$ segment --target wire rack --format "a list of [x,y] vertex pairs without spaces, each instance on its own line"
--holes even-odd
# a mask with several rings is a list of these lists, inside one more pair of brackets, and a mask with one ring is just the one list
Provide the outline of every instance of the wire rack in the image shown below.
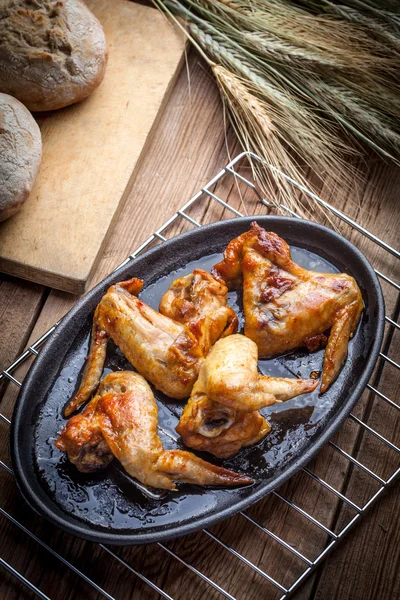
[[[246,519],[248,526],[256,527],[258,534],[274,539],[273,548],[282,547],[289,558],[298,560],[302,569],[289,581],[281,582],[274,574],[257,565],[220,536],[209,530],[203,530],[210,544],[215,543],[222,550],[238,559],[243,567],[257,574],[269,586],[264,597],[286,599],[292,594],[355,525],[372,505],[377,503],[383,492],[399,478],[400,472],[399,461],[400,449],[368,422],[368,418],[361,419],[354,410],[346,422],[359,427],[359,435],[370,436],[391,454],[391,471],[382,476],[360,460],[360,443],[348,451],[332,440],[328,444],[329,448],[347,462],[350,468],[357,471],[375,484],[372,494],[370,484],[361,495],[363,502],[355,502],[345,490],[341,491],[307,467],[302,470],[312,482],[312,493],[317,497],[321,489],[348,511],[350,516],[344,521],[338,520],[335,526],[327,526],[319,516],[302,508],[300,503],[288,498],[280,488],[270,495],[274,501],[292,511],[297,520],[296,527],[301,527],[303,522],[317,530],[324,541],[316,556],[313,548],[300,552],[291,541],[263,524],[248,511],[240,512],[240,518]],[[249,156],[255,161],[262,161],[256,156],[242,153],[233,160],[154,233],[115,270],[121,268],[155,243],[161,243],[167,239],[167,232],[174,228],[175,235],[181,222],[186,227],[200,227],[202,223],[193,216],[195,209],[205,202],[209,205],[215,203],[233,218],[242,216],[241,211],[219,196],[216,190],[223,189],[227,179],[233,179],[233,185],[241,186],[240,196],[244,191],[253,194],[258,206],[258,212],[266,213],[272,211],[298,216],[287,206],[274,204],[263,197],[249,175]],[[400,329],[398,321],[400,286],[388,276],[377,270],[377,274],[390,293],[394,307],[392,313],[386,315],[386,335],[376,370],[367,387],[369,396],[368,411],[364,411],[363,415],[370,415],[374,403],[383,403],[393,411],[398,411],[399,407],[383,390],[387,365],[396,372],[400,367],[398,363],[387,355],[395,333]],[[322,199],[282,173],[278,173],[312,204],[321,207],[362,237],[366,238],[379,247],[381,253],[391,260],[400,258],[399,252]],[[95,595],[99,594],[110,600],[115,598],[87,575],[0,506],[0,515],[91,586]],[[233,600],[241,595],[233,595],[213,578],[192,564],[180,553],[175,552],[169,544],[159,544],[159,548],[213,590],[213,594]],[[126,575],[138,578],[161,597],[167,600],[174,600],[155,580],[141,572],[108,546],[99,545],[106,560],[116,561],[126,571]],[[33,344],[6,369],[0,375],[0,380],[8,380],[11,386],[21,387],[22,383],[15,373],[24,362],[37,356],[41,346],[49,339],[58,325],[57,323]],[[40,598],[48,600],[48,596],[8,562],[0,557],[0,565]],[[8,465],[0,459],[0,467],[12,477],[13,473]],[[11,421],[0,412],[0,420],[8,427]],[[247,163],[246,177],[240,168]],[[208,211],[203,211],[203,224],[207,219]]]

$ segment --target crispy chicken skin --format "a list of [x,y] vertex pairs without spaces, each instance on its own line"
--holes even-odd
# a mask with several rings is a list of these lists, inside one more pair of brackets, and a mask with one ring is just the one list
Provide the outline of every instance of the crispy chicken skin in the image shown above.
[[171,397],[179,399],[188,397],[198,374],[202,351],[197,339],[186,326],[160,314],[137,298],[144,282],[138,278],[111,286],[96,308],[94,316],[90,348],[80,387],[65,409],[65,415],[68,416],[86,402],[96,389],[102,373],[108,340],[111,338],[134,367],[159,390]]
[[169,490],[175,490],[175,480],[201,485],[235,486],[253,483],[250,478],[211,464],[199,458],[190,452],[178,450],[164,450],[158,434],[158,413],[156,401],[150,387],[142,376],[132,371],[121,371],[108,374],[100,385],[97,394],[82,413],[71,418],[54,444],[61,450],[67,453],[69,459],[81,472],[91,472],[107,466],[114,456],[118,459],[128,473],[146,485]]
[[190,398],[184,410],[176,430],[181,436],[186,446],[201,451],[206,451],[221,459],[228,458],[238,453],[241,448],[254,445],[258,442],[270,431],[270,427],[259,411],[243,412],[232,409],[213,401],[205,395],[196,392],[196,395]]
[[205,357],[212,345],[220,338],[236,332],[238,325],[238,319],[233,309],[227,306],[227,297],[228,289],[224,284],[219,282],[205,270],[196,269],[191,273],[175,280],[167,291],[162,297],[159,308],[160,313],[180,323],[185,324],[199,342]]
[[245,335],[256,342],[261,358],[270,357],[305,345],[310,348],[317,348],[323,340],[323,333],[330,329],[325,354],[321,387],[321,392],[325,391],[337,377],[346,359],[348,343],[356,328],[363,308],[362,296],[354,278],[346,274],[326,274],[306,270],[292,261],[288,244],[275,233],[266,231],[254,222],[250,230],[231,241],[225,250],[224,259],[212,269],[213,276],[231,288],[239,286],[243,280],[243,300],[245,319]]
[[221,458],[226,458],[238,452],[241,447],[252,445],[264,437],[270,429],[265,419],[258,411],[262,408],[314,390],[318,386],[318,381],[289,378],[274,378],[260,375],[257,370],[258,352],[257,346],[251,339],[239,334],[235,334],[217,341],[202,364],[198,379],[193,388],[189,401],[184,410],[176,430],[182,437],[187,446],[200,450],[205,450]]
[[258,358],[257,344],[242,334],[236,334],[217,341],[202,364],[198,378],[192,390],[191,399],[198,394],[205,395],[212,400],[229,408],[244,412],[251,412],[313,390],[317,387],[318,382],[311,379],[281,378],[274,378],[260,375],[257,370]]

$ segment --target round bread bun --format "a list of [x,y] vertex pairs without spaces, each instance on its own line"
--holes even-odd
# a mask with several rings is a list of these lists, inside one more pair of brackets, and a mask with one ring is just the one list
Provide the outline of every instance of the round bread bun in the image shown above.
[[40,129],[31,114],[21,102],[6,94],[0,93],[0,221],[7,219],[18,211],[29,195],[40,164],[42,152],[42,145]]
[[42,0],[38,2],[30,0],[0,0],[0,91],[16,97],[31,111],[45,111],[58,109],[77,102],[89,96],[103,79],[107,59],[107,47],[104,32],[99,22],[81,0]]

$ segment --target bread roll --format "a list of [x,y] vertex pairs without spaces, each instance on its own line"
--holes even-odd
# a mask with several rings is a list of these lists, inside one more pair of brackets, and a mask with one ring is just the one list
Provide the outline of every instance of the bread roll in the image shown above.
[[107,57],[107,47],[103,30],[99,22],[82,1],[78,0],[0,0],[0,91],[16,97],[31,111],[45,111],[61,108],[86,98],[100,83],[104,74]]
[[36,121],[22,103],[8,95],[0,93],[0,221],[5,220],[16,212],[28,197],[30,192],[40,164],[42,151],[41,133]]

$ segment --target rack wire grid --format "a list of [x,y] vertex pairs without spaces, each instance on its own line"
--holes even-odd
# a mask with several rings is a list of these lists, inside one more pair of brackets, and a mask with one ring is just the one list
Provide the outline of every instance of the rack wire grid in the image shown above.
[[[240,518],[245,519],[248,527],[253,526],[261,536],[266,536],[275,542],[271,547],[275,553],[281,548],[289,559],[299,561],[300,569],[287,571],[294,576],[289,581],[281,582],[263,567],[258,566],[218,535],[209,530],[202,531],[209,539],[209,544],[215,543],[224,551],[238,559],[243,567],[257,574],[269,586],[263,597],[286,599],[291,595],[356,524],[371,506],[377,503],[383,492],[397,480],[400,474],[399,460],[400,448],[367,422],[376,403],[383,403],[393,411],[399,411],[399,406],[381,389],[387,379],[386,366],[397,371],[400,365],[387,355],[394,336],[400,327],[397,321],[399,309],[400,286],[388,276],[377,270],[377,274],[391,295],[392,314],[386,314],[386,332],[376,370],[367,387],[368,400],[364,407],[364,420],[357,415],[355,410],[350,414],[342,428],[349,424],[358,428],[357,442],[347,451],[333,439],[327,445],[333,453],[346,461],[351,470],[365,476],[368,484],[361,490],[359,480],[356,486],[364,502],[356,502],[350,496],[350,487],[340,490],[311,470],[309,465],[301,470],[310,480],[310,488],[317,512],[321,489],[344,509],[345,516],[328,526],[320,516],[302,508],[301,503],[288,498],[280,488],[260,502],[274,498],[281,512],[283,506],[296,517],[295,525],[301,532],[304,525],[314,528],[318,533],[319,547],[317,555],[314,548],[300,552],[291,541],[282,534],[278,534],[254,517],[249,510],[240,513]],[[231,218],[243,216],[241,211],[216,193],[216,188],[226,189],[233,186],[240,186],[238,195],[243,199],[244,194],[253,194],[258,214],[265,214],[272,211],[297,216],[292,210],[283,204],[277,205],[265,199],[251,180],[242,174],[244,162],[246,174],[251,172],[249,160],[263,162],[256,155],[244,152],[236,157],[122,263],[117,270],[156,243],[161,243],[166,240],[167,231],[179,223],[184,223],[186,227],[200,227],[201,223],[191,215],[197,211],[203,213],[203,221],[209,219],[211,204],[216,204]],[[362,237],[371,241],[388,258],[400,258],[399,252],[309,190],[270,165],[264,167],[273,169],[300,193],[305,195],[311,204],[321,207]],[[79,568],[65,558],[0,506],[0,514],[69,569],[79,576],[98,593],[111,600],[112,596]],[[160,544],[159,548],[211,588],[210,593],[232,600],[239,597],[232,594],[200,569],[172,549],[170,544]],[[392,458],[386,461],[392,468],[384,475],[376,472],[360,459],[361,439],[371,435],[375,443],[380,443],[379,450],[374,445],[375,453],[389,452]],[[49,339],[59,323],[59,321],[0,374],[0,380],[8,380],[10,386],[21,387],[22,383],[17,377],[15,372],[24,362],[37,356],[41,346]],[[151,578],[135,568],[110,548],[104,545],[99,545],[106,558],[116,561],[130,574],[135,576],[166,600],[174,599]],[[48,596],[13,566],[0,557],[0,565],[39,597],[47,600]],[[11,477],[14,473],[5,462],[0,461],[0,465]],[[0,413],[0,421],[9,427],[10,421],[5,415]],[[304,533],[305,543],[315,541],[316,537]],[[227,184],[229,178],[234,179]],[[376,486],[371,488],[370,482]]]

